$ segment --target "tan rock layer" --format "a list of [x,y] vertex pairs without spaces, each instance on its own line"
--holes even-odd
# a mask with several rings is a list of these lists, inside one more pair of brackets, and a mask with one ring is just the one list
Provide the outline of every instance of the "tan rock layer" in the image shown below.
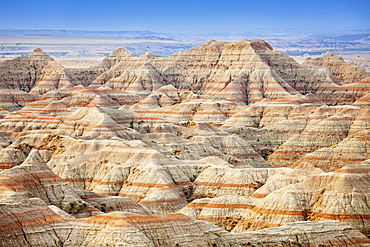
[[249,211],[233,230],[239,232],[258,229],[286,224],[288,222],[303,221],[301,220],[321,221],[330,219],[344,221],[368,235],[368,228],[370,211],[368,205],[368,184],[370,183],[369,174],[365,172],[368,167],[367,163],[362,165],[345,167],[337,171],[339,172],[313,174],[300,183],[288,185],[271,193],[256,203],[254,208]]

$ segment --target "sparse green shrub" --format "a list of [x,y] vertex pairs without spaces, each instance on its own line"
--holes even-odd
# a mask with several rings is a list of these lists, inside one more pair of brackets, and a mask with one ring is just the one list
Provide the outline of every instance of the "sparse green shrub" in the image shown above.
[[76,201],[72,201],[69,203],[71,208],[75,208],[73,207],[78,203]]

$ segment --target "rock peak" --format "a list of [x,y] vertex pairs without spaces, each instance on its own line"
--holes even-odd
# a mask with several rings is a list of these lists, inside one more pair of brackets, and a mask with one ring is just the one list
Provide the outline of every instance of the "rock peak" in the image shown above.
[[250,41],[251,45],[251,47],[255,50],[273,50],[272,46],[270,44],[263,40],[259,39],[255,39]]
[[208,44],[217,43],[217,41],[213,39],[211,40],[210,40],[207,42],[205,43]]
[[334,55],[330,52],[328,51],[322,56],[327,57],[331,57]]
[[122,48],[119,48],[117,49],[110,54],[109,57],[131,57],[131,55],[126,49]]
[[37,47],[34,51],[29,54],[31,56],[48,56],[42,49],[38,48]]
[[252,49],[256,51],[259,50],[273,50],[272,46],[263,40],[259,39],[251,40],[244,39],[240,40],[230,43],[230,45],[237,48],[238,49]]
[[153,53],[149,51],[144,54],[139,57],[141,57],[145,58],[154,59],[160,57],[161,57],[161,56],[153,54]]

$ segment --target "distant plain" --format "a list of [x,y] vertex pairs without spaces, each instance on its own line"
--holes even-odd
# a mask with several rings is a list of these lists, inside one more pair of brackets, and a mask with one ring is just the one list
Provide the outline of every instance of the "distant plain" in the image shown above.
[[316,58],[327,51],[340,56],[349,61],[355,56],[360,56],[370,60],[370,29],[336,30],[326,32],[311,30],[306,31],[294,30],[262,30],[222,30],[215,32],[193,33],[161,33],[146,31],[123,31],[119,32],[52,30],[0,30],[0,62],[22,55],[26,55],[36,48],[40,48],[66,67],[85,68],[99,64],[102,59],[118,48],[125,48],[134,56],[139,56],[148,51],[161,56],[166,56],[200,46],[211,39],[215,39],[219,41],[234,41],[242,39],[263,39],[272,45],[275,50],[281,51],[285,54],[293,57],[297,62],[301,63],[308,57]]

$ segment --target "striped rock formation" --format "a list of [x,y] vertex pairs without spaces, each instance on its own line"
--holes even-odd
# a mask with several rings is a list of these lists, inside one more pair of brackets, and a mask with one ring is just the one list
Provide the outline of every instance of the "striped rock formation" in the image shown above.
[[[177,246],[201,246],[210,245],[226,246],[230,244],[237,246],[242,246],[250,244],[259,244],[263,246],[283,246],[329,244],[336,246],[344,245],[349,246],[369,246],[369,240],[365,237],[345,224],[337,222],[328,222],[304,224],[298,223],[251,233],[235,234],[229,233],[209,223],[198,221],[181,214],[171,214],[159,216],[149,216],[137,206],[121,208],[121,211],[104,214],[77,220],[71,218],[65,213],[58,211],[55,206],[51,205],[78,198],[69,187],[45,166],[37,151],[32,151],[25,162],[21,165],[0,173],[2,183],[1,192],[0,207],[2,228],[0,228],[1,246],[84,246],[92,243],[96,246],[103,246],[107,244],[114,246]],[[90,193],[80,193],[81,197],[97,202],[98,197]],[[111,201],[110,197],[106,198],[107,204]],[[302,237],[297,237],[297,233],[302,233]],[[99,206],[105,206],[102,202]]]
[[[250,244],[259,244],[263,246],[283,246],[329,244],[336,246],[346,242],[347,246],[369,246],[370,242],[365,236],[342,223],[332,221],[307,224],[298,223],[285,226],[252,233],[233,234],[204,221],[198,221],[182,214],[170,214],[158,216],[150,216],[136,204],[128,199],[96,196],[92,193],[76,192],[49,170],[36,150],[33,150],[23,164],[0,173],[1,180],[0,201],[0,221],[2,226],[0,230],[1,241],[0,246],[84,246],[88,245],[101,246],[107,245],[118,246],[202,246],[210,245],[225,246],[242,246]],[[99,213],[99,211],[82,200],[83,198],[100,205],[102,211],[109,210],[113,206],[121,211],[112,212],[75,220],[59,208],[65,201],[74,200],[67,204],[73,209],[64,209],[68,212],[81,211]],[[296,237],[297,233],[305,234],[301,237]],[[273,239],[269,236],[278,236]],[[103,199],[107,204],[102,203]]]
[[243,40],[232,43],[211,41],[198,48],[191,49],[185,52],[172,55],[166,58],[150,56],[132,57],[125,49],[119,49],[112,53],[102,64],[102,68],[110,68],[98,77],[91,85],[94,89],[104,84],[115,90],[119,90],[146,95],[164,85],[171,84],[180,89],[188,89],[194,92],[209,95],[222,96],[229,100],[240,104],[257,102],[265,98],[276,99],[298,94],[317,93],[320,98],[336,102],[337,98],[332,97],[328,90],[334,89],[341,85],[326,67],[315,67],[300,65],[290,58],[272,49],[270,45],[261,40]]
[[[272,169],[227,169],[223,168],[223,173],[219,172],[221,169],[208,168],[199,174],[196,180],[194,181],[195,187],[193,198],[199,197],[203,199],[196,199],[190,203],[179,212],[181,212],[195,218],[209,221],[228,230],[232,230],[244,215],[248,215],[250,211],[255,207],[255,204],[259,203],[259,199],[265,197],[272,192],[291,184],[295,184],[301,182],[313,174],[323,173],[323,171],[308,164],[302,164],[294,169],[288,168],[281,168],[270,171]],[[213,181],[204,182],[205,176]],[[227,181],[235,182],[232,184]]]
[[361,108],[370,109],[370,93],[365,94],[363,97],[362,97],[356,100],[353,104],[353,105],[361,107]]
[[72,219],[64,213],[58,213],[54,206],[49,206],[42,200],[38,198],[25,198],[13,196],[12,200],[0,199],[0,218],[2,226],[0,230],[1,241],[0,246],[86,246],[90,245],[99,246],[185,246],[227,246],[231,245],[236,246],[254,245],[267,246],[316,246],[320,244],[328,246],[369,246],[370,242],[366,237],[346,224],[334,221],[289,224],[279,228],[272,228],[254,232],[236,234],[230,233],[207,222],[196,220],[182,214],[170,214],[159,216],[152,216],[122,211],[112,212],[81,219]]
[[[249,246],[367,246],[369,242],[358,230],[369,235],[369,175],[370,77],[356,68],[329,54],[309,65],[301,65],[261,40],[243,40],[231,43],[211,41],[200,47],[166,57],[161,57],[148,53],[135,58],[123,49],[115,50],[98,66],[87,69],[67,69],[38,49],[29,55],[0,63],[0,226],[0,246]],[[237,234],[227,231],[242,232],[266,228],[260,231]]]
[[197,177],[194,181],[195,189],[192,198],[213,197],[225,195],[233,195],[248,196],[263,185],[266,181],[268,177],[276,173],[279,169],[267,168],[238,168],[211,166],[211,167],[204,169]]
[[363,68],[364,70],[369,72],[370,70],[370,60],[360,56],[355,56],[350,60],[348,61],[358,66]]
[[233,231],[238,232],[249,231],[269,227],[283,225],[289,222],[301,221],[305,220],[314,221],[337,220],[349,223],[350,225],[366,234],[369,234],[369,208],[368,204],[370,176],[368,172],[369,166],[368,162],[355,166],[346,166],[334,172],[328,173],[315,173],[305,179],[301,182],[285,186],[272,192],[255,203],[255,207],[250,210],[235,227]]
[[334,171],[347,165],[354,165],[360,162],[369,158],[370,150],[370,131],[366,129],[355,134],[347,137],[339,143],[331,146],[327,148],[322,148],[315,151],[304,156],[292,165],[295,166],[305,162],[308,162],[316,167],[320,168],[326,171]]
[[[172,212],[179,208],[183,207],[187,203],[183,192],[183,185],[191,184],[189,177],[197,176],[197,164],[192,165],[194,171],[181,175],[187,168],[182,172],[180,168],[174,167],[164,168],[159,164],[173,164],[173,160],[167,158],[157,151],[146,146],[144,143],[136,141],[130,141],[125,144],[121,141],[105,140],[79,140],[69,137],[56,134],[46,134],[37,137],[36,142],[32,140],[36,135],[30,135],[20,138],[13,144],[16,148],[7,148],[1,151],[8,154],[2,162],[4,170],[21,164],[32,148],[38,148],[43,156],[48,162],[49,167],[72,186],[79,189],[92,190],[104,195],[115,196],[123,196],[127,195],[136,200],[148,205],[152,211],[158,213],[163,206],[160,201],[166,200],[162,192],[167,190],[172,191],[173,198],[168,200],[168,208],[162,209],[165,212]],[[28,145],[31,141],[34,146]],[[147,166],[152,162],[153,166]],[[179,163],[179,167],[185,164]],[[138,165],[142,163],[148,165]],[[176,183],[172,180],[175,179]]]
[[[339,106],[335,107],[321,107],[317,108],[310,114],[306,120],[306,124],[302,132],[292,136],[275,150],[269,157],[269,161],[276,167],[293,165],[292,164],[301,158],[319,149],[328,148],[336,148],[341,142],[345,143],[358,133],[362,131],[364,126],[366,129],[369,122],[367,116],[367,111],[354,106]],[[366,147],[365,149],[360,149],[351,155],[357,158],[352,161],[356,162],[367,159],[367,154]],[[329,167],[327,168],[318,166],[328,171]]]
[[150,148],[142,142],[136,141],[130,141],[123,143],[119,141],[105,140],[94,140],[88,141],[74,140],[70,138],[62,137],[62,142],[50,142],[47,147],[56,145],[58,148],[61,144],[66,150],[61,153],[56,152],[47,164],[53,169],[53,171],[67,181],[75,188],[91,190],[103,195],[126,196],[130,197],[155,214],[167,212],[173,212],[181,208],[187,204],[186,198],[192,195],[193,181],[204,168],[213,165],[232,166],[227,162],[215,157],[212,159],[208,158],[203,160],[183,161],[175,158],[167,157],[154,149]]
[[143,214],[148,214],[148,212],[135,202],[128,198],[120,197],[105,197],[91,192],[89,193],[76,191],[70,187],[66,182],[52,172],[40,155],[39,150],[32,150],[22,164],[7,170],[0,172],[1,187],[0,192],[0,197],[3,202],[10,205],[18,200],[33,200],[36,205],[44,205],[54,206],[53,212],[57,208],[57,213],[61,212],[63,217],[68,216],[70,214],[76,217],[85,217],[93,215],[101,214],[101,212],[107,212],[119,209],[121,210]]
[[340,81],[347,84],[357,82],[369,76],[370,74],[360,67],[352,63],[348,64],[341,57],[335,56],[330,52],[326,52],[323,56],[315,59],[308,58],[302,63],[307,65],[324,66],[328,67],[335,77]]
[[[54,172],[64,179],[74,188],[92,190],[100,194],[112,196],[128,196],[139,202],[150,211],[156,214],[176,211],[187,204],[187,198],[191,197],[194,186],[192,182],[203,168],[213,165],[231,166],[232,165],[218,158],[199,160],[204,153],[197,143],[192,149],[192,141],[186,141],[191,144],[187,150],[180,151],[174,149],[166,156],[167,151],[163,149],[159,152],[140,141],[132,141],[106,140],[102,138],[94,140],[80,140],[63,135],[42,133],[38,135],[32,134],[21,136],[10,146],[0,151],[5,155],[1,161],[4,170],[21,164],[33,148],[39,149],[43,158],[47,161],[48,166],[52,168]],[[198,158],[190,162],[179,159],[182,153],[194,153]],[[162,143],[179,142],[180,137],[162,134],[165,138]],[[142,140],[161,140],[161,136],[154,134],[145,134]],[[214,148],[205,146],[204,150],[208,153],[212,150],[216,153],[222,153]],[[261,163],[256,162],[256,166],[262,166],[267,162]],[[161,146],[158,142],[154,147]],[[176,145],[169,148],[180,147]],[[200,150],[200,154],[196,155]],[[152,141],[147,143],[152,144]]]
[[59,63],[55,61],[41,50],[38,48],[26,56],[22,56],[5,62],[0,64],[0,89],[17,89],[36,95],[42,94],[57,89],[70,88],[77,85],[87,85],[91,83],[91,81],[95,79],[101,69],[82,70],[66,69]]
[[[340,63],[344,63],[348,67],[352,77],[351,82],[356,82],[365,78],[367,73],[358,71],[338,58],[336,62],[313,62],[316,66],[300,65],[291,58],[273,49],[270,45],[261,40],[243,40],[231,43],[211,41],[200,47],[196,48],[164,58],[150,54],[137,57],[133,57],[125,50],[121,48],[111,53],[99,66],[86,70],[66,69],[53,60],[39,49],[28,55],[3,63],[0,69],[2,76],[2,88],[16,88],[36,94],[41,94],[57,89],[69,88],[78,85],[90,86],[93,90],[103,85],[115,90],[124,91],[138,95],[142,99],[161,87],[170,84],[180,89],[188,89],[194,92],[209,95],[221,96],[231,101],[241,104],[258,102],[265,98],[274,99],[282,99],[294,95],[313,93],[322,100],[333,103],[343,103],[340,98],[348,95],[348,92],[340,87],[344,83],[348,83],[347,77],[339,76],[337,71],[342,71]],[[336,60],[334,56],[327,54],[322,60]],[[324,66],[329,66],[337,78]],[[333,90],[338,92],[333,94]]]
[[324,172],[322,170],[313,166],[309,163],[302,163],[295,166],[294,169],[280,169],[273,175],[269,177],[263,185],[250,195],[250,197],[255,198],[263,198],[272,192],[282,188],[288,185],[293,184],[300,183],[312,174],[319,174]]
[[0,107],[3,109],[10,111],[14,111],[19,110],[26,105],[31,102],[32,102],[37,99],[35,96],[18,89],[3,89],[1,90],[0,91]]
[[277,246],[370,246],[370,241],[362,234],[344,223],[333,221],[304,223],[300,222],[286,225],[286,226],[247,233],[230,233],[204,221],[198,221],[181,214],[171,214],[160,216],[147,216],[124,212],[115,212],[76,220],[62,217],[44,205],[31,205],[32,201],[25,201],[21,204],[7,209],[1,204],[0,212],[7,215],[6,222],[0,230],[1,241],[0,246],[90,246],[151,246],[155,247],[186,246],[243,246],[254,245],[270,247]]
[[244,215],[248,213],[248,209],[254,208],[254,198],[242,196],[232,195],[226,195],[213,198],[207,198],[197,199],[193,201],[180,210],[179,212],[189,216],[196,219],[208,221],[213,223],[219,226],[228,231],[231,231]]
[[44,67],[48,65],[48,63],[54,61],[51,57],[47,55],[40,49],[37,49],[28,55],[15,58],[16,59],[6,61],[1,64],[0,72],[1,74],[0,79],[1,77],[0,89],[18,89],[26,92],[30,92],[40,77],[41,74]]

